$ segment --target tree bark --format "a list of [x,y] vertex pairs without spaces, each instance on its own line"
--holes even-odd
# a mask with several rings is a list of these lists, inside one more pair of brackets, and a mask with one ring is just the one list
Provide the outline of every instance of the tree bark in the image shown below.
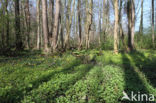
[[47,10],[47,0],[42,0],[42,22],[43,28],[44,42],[44,52],[47,53],[49,52],[48,45],[48,23]]
[[49,9],[50,19],[50,23],[49,34],[49,38],[52,38],[53,29],[54,21],[54,0],[50,0],[50,2],[49,7],[50,5]]
[[78,49],[80,50],[82,47],[82,35],[81,31],[82,33],[81,26],[81,0],[78,0],[78,7],[77,5],[78,13],[78,21],[79,35],[79,44]]
[[154,0],[152,0],[152,37],[153,49],[155,46],[155,42],[154,44],[155,40],[154,29]]
[[105,4],[106,6],[106,0],[103,0],[103,28],[102,26],[103,30],[103,39],[105,43],[105,38],[106,36],[105,37],[106,33],[106,17],[107,17],[106,13],[106,9]]
[[143,35],[143,0],[141,0],[141,16],[140,23],[139,34],[142,35]]
[[115,4],[114,2],[115,8],[115,21],[114,34],[114,53],[117,54],[118,54],[118,24],[119,18],[118,17],[119,13],[118,8],[118,0],[115,0]]
[[88,5],[88,7],[86,7],[86,15],[87,16],[86,19],[86,49],[89,49],[90,47],[90,35],[92,23],[93,17],[93,0],[89,0],[88,4],[87,1],[86,2],[86,6]]
[[56,0],[56,7],[55,5],[56,8],[54,22],[55,20],[54,24],[53,33],[53,39],[52,44],[53,52],[56,52],[57,45],[58,35],[58,31],[59,17],[60,7],[60,3],[61,1],[60,0]]
[[127,5],[127,10],[128,24],[128,51],[133,51],[134,49],[134,36],[135,30],[134,32],[135,28],[135,5],[133,0],[128,0]]
[[15,0],[15,27],[16,41],[16,48],[17,50],[21,50],[23,49],[22,45],[23,46],[21,33],[20,30],[20,15],[19,4],[19,0]]
[[8,47],[9,45],[9,28],[10,30],[9,25],[9,21],[8,8],[7,10],[8,6],[8,0],[5,0],[5,9],[6,21],[6,43]]
[[40,31],[41,27],[40,29],[40,2],[42,1],[38,0],[37,1],[37,5],[36,3],[37,9],[36,7],[37,13],[36,11],[37,15],[37,49],[40,50],[41,48],[41,41],[40,43],[41,40],[40,35],[41,37]]
[[64,49],[64,7],[60,1],[60,7],[61,11],[60,14],[60,18],[61,30],[60,34],[61,44],[61,48]]
[[67,12],[66,21],[67,19],[66,23],[67,23],[66,27],[66,31],[65,44],[65,49],[69,48],[69,44],[70,46],[69,41],[70,37],[71,29],[72,20],[74,11],[75,0],[74,1],[72,8],[72,9],[71,11],[71,6],[72,0],[69,0],[68,3],[67,8]]
[[26,32],[27,36],[27,40],[28,48],[32,47],[30,45],[30,15],[29,4],[29,0],[26,0],[25,3],[25,12],[26,16],[25,14],[26,18],[25,16],[26,20],[25,18],[26,22],[26,28],[27,34]]
[[131,33],[132,39],[131,37],[132,50],[134,49],[134,42],[135,28],[135,4],[134,0],[132,0],[132,22],[131,20],[132,24],[131,22],[132,26],[131,29]]

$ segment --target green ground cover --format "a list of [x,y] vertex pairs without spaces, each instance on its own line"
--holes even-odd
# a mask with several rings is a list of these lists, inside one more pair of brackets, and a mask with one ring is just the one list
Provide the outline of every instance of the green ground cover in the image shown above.
[[42,55],[39,51],[35,51],[31,52],[29,51],[21,52],[21,54],[17,56],[16,55],[12,56],[0,56],[0,103],[63,103],[125,103],[129,103],[129,101],[122,101],[123,91],[124,91],[130,95],[131,91],[143,93],[152,94],[156,95],[156,51],[152,50],[139,50],[142,52],[126,53],[119,53],[118,55],[114,55],[112,51],[90,50],[87,51],[83,50],[79,51],[68,52],[64,54],[55,56],[51,55],[46,56]]

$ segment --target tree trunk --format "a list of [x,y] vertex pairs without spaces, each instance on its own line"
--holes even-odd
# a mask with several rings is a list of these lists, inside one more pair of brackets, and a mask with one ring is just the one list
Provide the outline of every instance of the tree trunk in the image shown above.
[[50,23],[49,34],[49,38],[52,38],[53,29],[54,21],[54,0],[50,0],[50,5],[49,3],[50,8],[49,6],[50,10],[49,8],[50,19]]
[[42,22],[43,28],[44,42],[44,52],[47,53],[49,52],[48,45],[48,23],[47,10],[47,0],[42,0]]
[[61,42],[61,48],[64,49],[64,7],[60,1],[60,7],[61,11],[60,14],[60,18],[61,30],[60,34]]
[[25,14],[26,18],[25,16],[26,20],[26,33],[27,31],[26,35],[27,33],[27,38],[28,48],[32,47],[30,45],[30,17],[29,4],[29,0],[26,0],[25,3],[25,12],[26,16]]
[[118,8],[118,0],[115,0],[115,5],[114,3],[115,7],[115,21],[114,34],[114,53],[117,54],[118,54],[118,21],[119,21],[118,17],[119,13]]
[[5,18],[4,18],[6,14],[5,11],[5,3],[2,1],[1,0],[2,8],[1,6],[2,12],[2,19],[1,17],[2,21],[1,24],[2,22],[1,33],[1,38],[2,44],[1,45],[4,50],[5,46]]
[[102,26],[103,30],[103,39],[104,41],[102,42],[105,42],[105,38],[106,36],[105,37],[106,31],[106,19],[107,15],[106,14],[106,9],[105,11],[106,7],[105,9],[106,1],[107,0],[103,0],[103,28]]
[[90,47],[90,35],[92,23],[93,17],[93,0],[89,0],[89,3],[87,3],[87,0],[86,2],[86,6],[88,5],[88,7],[86,7],[86,15],[87,16],[86,21],[86,49],[89,49]]
[[6,43],[8,47],[9,45],[9,21],[8,8],[7,10],[8,6],[8,0],[5,0],[5,9],[6,21]]
[[54,21],[53,35],[52,48],[53,46],[53,52],[56,52],[57,45],[58,35],[58,31],[59,17],[60,7],[60,3],[61,1],[60,0],[56,0],[56,6],[54,7],[56,7],[55,11],[56,9],[55,14],[55,18],[54,19],[55,23]]
[[154,44],[155,40],[154,29],[154,0],[152,0],[152,37],[153,49],[155,46],[155,42]]
[[41,40],[40,35],[41,37],[40,31],[41,27],[40,29],[40,0],[37,0],[37,4],[36,4],[37,6],[36,10],[37,10],[36,14],[37,12],[37,48],[38,50],[41,49],[41,43],[40,42]]
[[22,37],[20,31],[20,15],[19,4],[19,0],[15,0],[15,27],[16,41],[16,48],[17,50],[21,50],[23,49],[22,45],[23,47],[22,41]]
[[128,51],[133,51],[134,49],[134,36],[135,30],[134,32],[135,28],[135,5],[133,0],[129,0],[127,3],[127,10],[128,24]]
[[72,0],[70,0],[68,1],[67,10],[67,17],[66,15],[67,22],[66,20],[67,26],[66,24],[67,28],[66,26],[66,32],[65,43],[65,47],[66,49],[69,48],[69,41],[70,37],[71,29],[72,20],[74,11],[75,0],[74,1],[72,8],[72,9],[71,11],[71,6]]
[[135,4],[134,0],[132,0],[132,22],[131,20],[132,24],[131,22],[132,26],[131,29],[131,33],[132,39],[131,37],[132,50],[136,47],[134,47],[134,42],[135,28]]
[[81,26],[81,9],[80,11],[81,7],[81,0],[78,0],[78,7],[77,5],[78,13],[78,21],[79,35],[79,45],[78,49],[80,50],[82,47],[82,35],[81,31],[82,33]]
[[139,34],[142,35],[143,35],[143,0],[141,0],[141,16],[140,23]]
[[[101,14],[101,10],[100,8],[99,15],[99,47],[101,45],[102,41],[102,33],[101,22],[101,18],[102,18]],[[99,4],[99,6],[100,6],[100,5]]]

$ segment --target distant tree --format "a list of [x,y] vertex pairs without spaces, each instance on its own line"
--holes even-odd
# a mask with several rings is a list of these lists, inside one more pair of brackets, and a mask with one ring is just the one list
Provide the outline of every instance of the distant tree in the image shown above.
[[127,50],[127,48],[124,38],[125,38],[123,29],[122,24],[122,11],[123,5],[122,7],[123,3],[123,0],[120,0],[119,14],[119,22],[118,20],[119,24],[119,32],[122,43],[125,50]]
[[73,0],[72,10],[71,8],[72,0],[69,0],[68,3],[67,8],[66,21],[66,31],[65,44],[65,48],[69,48],[70,43],[69,45],[69,43],[71,30],[72,20],[74,12],[75,0]]
[[[103,24],[101,25],[103,25],[102,29],[103,27],[103,38],[105,42],[105,36],[106,38],[105,34],[106,36],[106,20],[107,16],[106,9],[106,0],[103,0],[103,22],[102,20]],[[108,8],[107,7],[107,9],[108,9]]]
[[85,27],[86,33],[85,31],[86,35],[86,49],[89,49],[90,47],[90,38],[91,28],[93,21],[93,0],[90,0],[86,1],[86,29]]
[[144,0],[141,0],[141,14],[140,25],[139,34],[142,35],[143,33],[143,6]]
[[9,25],[10,27],[9,22],[9,18],[8,5],[8,0],[5,0],[5,10],[6,24],[6,43],[8,47],[9,45],[9,28],[10,30]]
[[155,40],[154,29],[154,0],[152,0],[152,38],[153,48],[155,44],[154,45]]

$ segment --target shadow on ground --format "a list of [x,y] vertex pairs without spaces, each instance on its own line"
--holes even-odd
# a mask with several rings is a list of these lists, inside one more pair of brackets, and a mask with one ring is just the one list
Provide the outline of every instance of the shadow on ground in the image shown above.
[[[19,89],[17,85],[17,87],[13,88],[6,93],[5,95],[1,96],[0,97],[0,102],[5,103],[16,103],[22,100],[26,94],[27,93],[33,90],[34,89],[36,89],[45,82],[47,82],[51,80],[51,79],[55,77],[55,75],[64,74],[71,74],[77,72],[81,72],[80,75],[76,76],[78,77],[72,78],[73,79],[69,80],[69,83],[63,83],[62,86],[65,85],[69,86],[70,85],[74,84],[77,81],[84,77],[87,73],[88,72],[93,68],[93,65],[88,66],[90,67],[85,68],[85,70],[78,70],[74,72],[73,68],[74,70],[74,68],[79,66],[83,64],[81,62],[77,63],[78,60],[74,60],[76,61],[72,61],[71,65],[68,66],[63,68],[62,70],[57,70],[48,74],[49,75],[42,76],[35,80],[36,81],[32,81],[30,82],[32,85],[32,87],[21,87],[24,89]],[[61,93],[63,93],[67,89],[69,88],[67,88],[63,90],[60,86],[60,90],[58,91],[63,91]],[[60,94],[58,94],[55,96],[61,95],[63,94],[61,94],[58,92]],[[54,95],[53,99],[55,97]],[[70,83],[72,84],[69,84]],[[48,102],[48,99],[47,100]]]
[[[133,53],[127,54],[123,53],[122,56],[123,65],[125,74],[125,92],[130,96],[133,91],[135,95],[136,94],[150,94],[151,92],[147,87],[146,83],[144,82],[148,82],[144,79],[147,78],[147,81],[148,79],[150,84],[151,82],[151,84],[155,89],[156,85],[156,74],[155,76],[156,71],[155,66],[156,68],[156,58],[153,57],[151,60],[149,56],[149,58],[144,55],[143,53],[139,52],[135,52]],[[136,102],[136,101],[133,103],[147,103],[145,102]],[[128,101],[126,102],[126,101],[124,102],[129,103]],[[143,76],[144,74],[145,76],[145,77]],[[150,102],[153,103],[155,102]],[[138,101],[138,98],[137,99]]]

